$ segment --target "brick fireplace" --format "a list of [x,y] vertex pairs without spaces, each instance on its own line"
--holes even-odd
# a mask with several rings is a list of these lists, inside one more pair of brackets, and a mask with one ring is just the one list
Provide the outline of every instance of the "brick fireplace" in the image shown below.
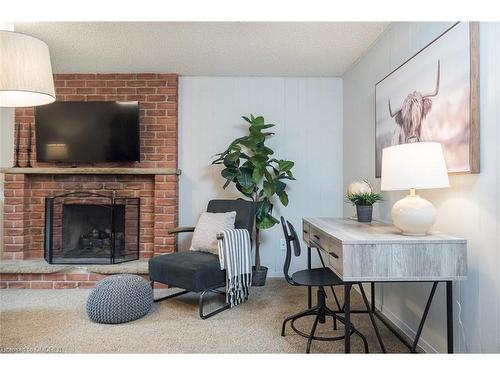
[[[173,251],[176,245],[176,238],[167,234],[167,229],[176,226],[178,215],[177,127],[177,91],[178,77],[174,74],[58,74],[54,75],[57,101],[138,101],[140,121],[140,163],[102,163],[91,165],[79,165],[73,171],[68,169],[69,165],[36,162],[36,149],[31,152],[32,169],[11,169],[5,174],[4,237],[3,262],[31,261],[43,258],[44,224],[44,198],[73,191],[85,191],[103,194],[114,194],[119,197],[140,198],[140,235],[139,258],[145,260],[154,255]],[[61,287],[90,286],[89,281],[100,278],[87,271],[76,270],[84,286],[65,274],[74,274],[75,268],[67,271],[58,269],[55,280],[49,280],[49,274],[14,272],[2,273],[0,287],[56,287],[56,282],[62,282]],[[15,123],[20,125],[20,167],[26,166],[30,122],[35,129],[34,108],[18,108],[15,114]],[[35,131],[31,135],[31,145],[35,145]],[[43,281],[51,282],[43,286]]]

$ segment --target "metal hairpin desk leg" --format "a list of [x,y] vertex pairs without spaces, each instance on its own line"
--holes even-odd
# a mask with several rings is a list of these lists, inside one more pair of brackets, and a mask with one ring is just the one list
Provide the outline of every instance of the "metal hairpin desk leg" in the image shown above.
[[[410,342],[398,332],[380,312],[374,309],[374,314],[402,343],[410,349],[410,352],[415,353],[417,352],[418,343],[430,308],[432,303],[433,298],[438,285],[439,281],[434,281],[428,298],[415,336],[412,342]],[[454,352],[453,329],[453,300],[452,281],[446,281],[446,309],[447,331],[447,352],[450,354]],[[372,289],[372,308],[374,308],[375,301],[375,297],[374,289]]]
[[454,353],[453,329],[453,286],[452,281],[446,281],[446,293],[447,315],[447,350],[449,354]]
[[350,353],[351,350],[350,345],[350,329],[351,331],[350,322],[350,297],[351,283],[346,282],[345,284],[344,282],[344,314],[345,324],[344,322],[345,330],[345,353]]
[[[311,269],[311,247],[308,246],[307,249],[307,265],[308,269]],[[312,288],[310,287],[308,287],[308,308],[310,309],[312,306]]]
[[371,290],[371,310],[373,314],[375,311],[375,282],[371,282],[370,284]]

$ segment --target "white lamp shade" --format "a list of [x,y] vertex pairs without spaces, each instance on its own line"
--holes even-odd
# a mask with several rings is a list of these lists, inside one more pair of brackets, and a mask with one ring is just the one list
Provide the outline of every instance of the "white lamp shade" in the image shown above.
[[42,41],[38,39],[24,34],[8,31],[0,31],[0,107],[20,107],[44,105],[55,101],[55,92],[48,46]]
[[386,191],[398,190],[438,188],[449,187],[449,181],[444,157],[441,144],[433,142],[419,142],[393,146],[383,149],[382,156],[381,190]]

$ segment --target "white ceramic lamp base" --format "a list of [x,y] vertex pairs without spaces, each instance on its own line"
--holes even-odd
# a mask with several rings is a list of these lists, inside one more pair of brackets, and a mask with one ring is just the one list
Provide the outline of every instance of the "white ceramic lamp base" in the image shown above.
[[431,228],[435,221],[436,215],[436,209],[431,203],[415,194],[415,190],[412,188],[410,195],[396,202],[393,206],[391,211],[393,223],[397,228],[401,230],[404,235],[421,236],[425,236]]

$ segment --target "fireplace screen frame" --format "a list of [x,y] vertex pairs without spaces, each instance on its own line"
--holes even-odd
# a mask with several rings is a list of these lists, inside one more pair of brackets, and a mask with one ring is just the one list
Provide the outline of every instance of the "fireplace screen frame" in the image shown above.
[[[140,198],[130,197],[117,197],[113,192],[112,196],[99,193],[79,191],[74,191],[45,198],[45,217],[44,240],[44,259],[51,264],[77,264],[81,265],[92,264],[115,264],[122,263],[139,259],[140,237]],[[79,199],[98,200],[105,203],[82,203],[92,205],[99,205],[110,209],[110,226],[111,230],[110,239],[110,255],[93,261],[88,258],[67,257],[64,261],[57,260],[63,257],[54,257],[54,220],[57,215],[54,208],[60,205],[61,209],[60,211],[61,217],[57,219],[63,221],[62,213],[65,205],[65,201],[70,201],[74,204],[79,204],[74,202]],[[126,254],[118,254],[116,249],[115,224],[116,211],[118,206],[125,206],[125,226],[127,226],[127,220],[134,220],[136,223],[136,236],[133,234],[134,239],[133,250],[125,250]],[[136,206],[135,211],[131,213],[127,212],[127,206]],[[132,236],[125,235],[126,227],[123,234],[125,241]],[[62,251],[63,242],[61,238],[60,249],[55,251]]]

